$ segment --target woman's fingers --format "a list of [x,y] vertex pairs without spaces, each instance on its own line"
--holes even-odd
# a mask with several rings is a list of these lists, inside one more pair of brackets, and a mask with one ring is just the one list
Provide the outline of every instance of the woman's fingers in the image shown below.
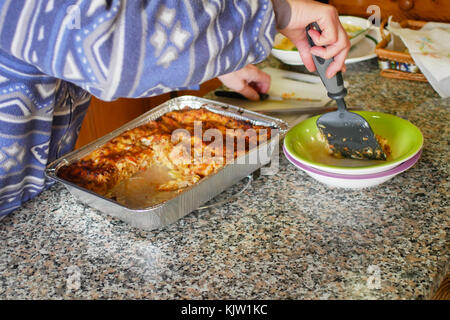
[[302,40],[297,44],[297,48],[301,57],[302,61],[309,72],[313,72],[317,69],[312,58],[312,55],[311,48],[308,41],[307,42],[306,38]]
[[[307,69],[312,72],[316,70],[315,66],[313,62],[312,55],[319,56],[325,59],[336,58],[327,71],[327,75],[331,77],[344,68],[344,62],[350,48],[350,43],[347,35],[340,22],[337,10],[332,6],[308,0],[289,0],[292,11],[291,20],[285,28],[279,31],[293,42],[297,47],[301,57]],[[313,22],[317,23],[321,30],[309,30],[308,32],[315,45],[312,49],[306,39],[306,27]]]
[[344,29],[340,25],[339,39],[335,46],[336,48],[331,49],[329,53],[330,53],[334,60],[330,65],[328,69],[326,74],[328,78],[333,77],[337,72],[341,70],[345,73],[345,59],[346,59],[351,46],[348,36]]
[[325,46],[336,43],[337,42],[339,34],[338,35],[338,30],[335,25],[331,24],[333,25],[328,25],[324,28],[321,27],[321,32],[318,31],[314,29],[309,29],[308,33],[315,44],[317,46]]
[[239,90],[235,90],[243,95],[248,99],[250,100],[257,101],[260,99],[259,95],[257,91],[251,87],[247,85],[245,85]]
[[319,46],[315,41],[313,42],[317,45],[311,49],[312,54],[320,56],[325,59],[329,59],[334,57],[338,55],[342,51],[350,48],[350,42],[347,34],[343,28],[339,25],[338,29],[338,33],[337,40],[330,45],[324,46]]
[[237,71],[227,74],[218,77],[221,82],[226,86],[231,89],[242,94],[247,98],[255,101],[259,100],[259,93],[265,93],[269,90],[270,86],[270,75],[262,71],[254,65],[248,65],[243,68]]
[[318,46],[316,40],[313,39],[317,39],[317,30],[310,30],[309,34],[313,40],[316,46],[312,47],[310,51],[312,55],[319,56],[325,59],[329,59],[334,58],[334,61],[330,65],[327,70],[326,74],[328,78],[333,77],[339,70],[345,71],[345,60],[350,49],[350,42],[347,34],[341,25],[339,24],[337,28],[338,36],[336,42],[330,45],[326,46]]

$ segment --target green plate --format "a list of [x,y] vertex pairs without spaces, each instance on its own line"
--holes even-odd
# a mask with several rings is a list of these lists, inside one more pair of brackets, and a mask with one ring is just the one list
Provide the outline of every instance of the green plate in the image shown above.
[[391,150],[391,154],[386,161],[359,160],[349,159],[338,159],[332,156],[327,153],[326,145],[320,138],[319,131],[316,125],[316,121],[320,115],[305,120],[294,127],[286,134],[284,141],[284,148],[290,155],[300,162],[304,164],[327,172],[355,174],[366,174],[380,172],[390,169],[413,157],[416,153],[420,151],[423,145],[423,138],[422,134],[418,128],[408,121],[393,115],[378,112],[364,111],[354,111],[366,119],[369,123],[374,133],[386,139]]

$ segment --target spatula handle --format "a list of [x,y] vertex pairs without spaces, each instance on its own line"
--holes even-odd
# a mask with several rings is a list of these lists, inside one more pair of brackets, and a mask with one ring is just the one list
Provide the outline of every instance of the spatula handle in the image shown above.
[[[328,92],[328,96],[333,99],[338,99],[342,98],[347,94],[347,90],[345,89],[342,74],[340,71],[333,77],[330,80],[326,75],[326,71],[328,67],[334,60],[333,58],[327,59],[326,60],[321,57],[313,55],[312,57],[319,75]],[[315,29],[319,32],[321,32],[319,25],[315,22],[308,25],[306,29],[306,33],[308,41],[311,47],[315,46],[314,42],[309,35],[308,30]]]

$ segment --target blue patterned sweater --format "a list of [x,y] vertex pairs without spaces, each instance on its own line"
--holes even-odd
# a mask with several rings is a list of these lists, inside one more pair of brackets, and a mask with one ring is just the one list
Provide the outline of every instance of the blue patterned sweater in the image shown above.
[[72,150],[92,95],[108,101],[123,97],[145,97],[183,88],[190,88],[219,75],[239,69],[247,64],[262,61],[269,54],[275,32],[274,17],[270,0],[40,0],[0,0],[0,217],[8,214],[52,184],[44,178],[46,164]]

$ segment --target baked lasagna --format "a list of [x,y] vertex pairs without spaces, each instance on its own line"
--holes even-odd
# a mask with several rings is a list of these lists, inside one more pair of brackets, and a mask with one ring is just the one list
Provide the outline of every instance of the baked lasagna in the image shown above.
[[167,191],[178,192],[220,169],[230,161],[234,161],[239,156],[246,153],[249,149],[271,139],[271,128],[255,125],[247,121],[239,120],[210,111],[204,108],[192,109],[187,107],[181,110],[169,112],[157,119],[122,133],[91,153],[76,161],[60,168],[57,173],[59,177],[105,197],[115,198],[114,191],[121,182],[131,179],[143,171],[147,171],[152,168],[165,168],[168,178],[163,179],[146,175],[148,179],[153,179],[156,190],[162,192]]

